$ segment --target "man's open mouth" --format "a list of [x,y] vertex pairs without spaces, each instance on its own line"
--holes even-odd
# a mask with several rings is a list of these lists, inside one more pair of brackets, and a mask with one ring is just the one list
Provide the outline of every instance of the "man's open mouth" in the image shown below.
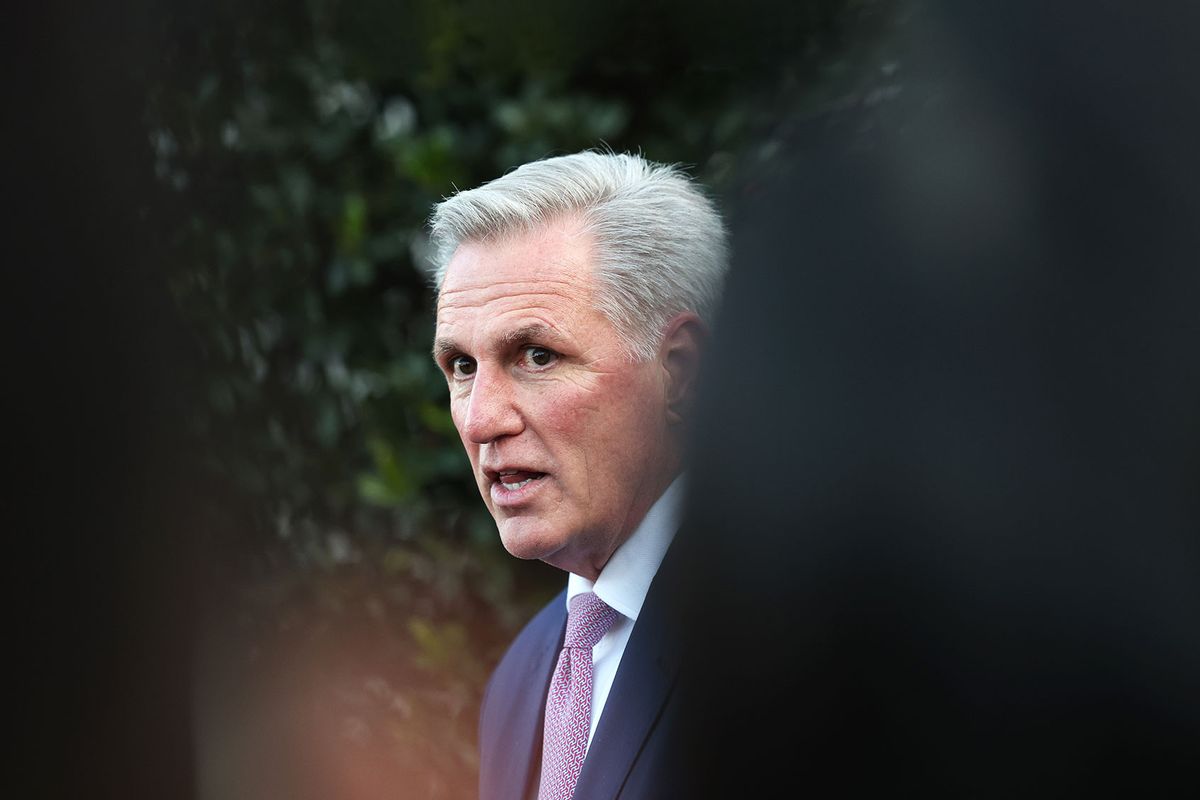
[[543,477],[546,473],[535,472],[523,470],[506,470],[499,472],[496,479],[506,491],[517,491],[524,487],[530,483]]

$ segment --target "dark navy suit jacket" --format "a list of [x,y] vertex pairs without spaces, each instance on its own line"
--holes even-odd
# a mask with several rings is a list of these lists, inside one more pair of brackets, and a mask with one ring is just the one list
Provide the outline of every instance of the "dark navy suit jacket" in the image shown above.
[[[678,577],[669,551],[650,588],[624,652],[585,761],[574,796],[577,800],[599,800],[684,797],[679,753],[679,703],[676,685],[680,662],[681,641],[676,610]],[[540,771],[545,699],[549,681],[562,646],[567,616],[565,591],[556,596],[520,633],[494,672],[484,696],[480,724],[480,800],[525,800],[536,795]]]

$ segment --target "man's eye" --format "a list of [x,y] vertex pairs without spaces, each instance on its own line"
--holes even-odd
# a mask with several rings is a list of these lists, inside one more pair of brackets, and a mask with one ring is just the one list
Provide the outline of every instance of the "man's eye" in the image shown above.
[[476,362],[471,358],[464,356],[457,356],[450,360],[450,366],[452,374],[457,378],[467,377],[474,374],[476,370]]
[[555,361],[557,354],[547,348],[535,346],[530,346],[525,349],[526,357],[530,363],[536,366],[547,366]]

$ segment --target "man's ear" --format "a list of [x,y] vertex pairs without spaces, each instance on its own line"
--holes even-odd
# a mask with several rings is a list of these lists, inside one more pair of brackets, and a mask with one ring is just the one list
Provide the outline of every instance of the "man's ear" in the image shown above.
[[665,330],[660,351],[660,360],[665,372],[666,384],[667,417],[671,425],[682,423],[688,417],[699,372],[701,357],[708,334],[707,327],[695,313],[685,311],[672,319]]

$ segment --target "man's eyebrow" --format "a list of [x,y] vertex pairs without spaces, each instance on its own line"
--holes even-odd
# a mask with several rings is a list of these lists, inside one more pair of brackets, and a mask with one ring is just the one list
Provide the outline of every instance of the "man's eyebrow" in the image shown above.
[[[563,335],[552,327],[538,322],[520,327],[504,333],[499,340],[500,346],[507,348],[512,346],[534,342],[557,342],[563,340]],[[438,339],[434,342],[432,353],[434,360],[439,362],[448,355],[462,353],[462,347],[451,339]]]
[[562,335],[558,331],[544,324],[534,323],[505,333],[501,338],[504,345],[509,346],[537,341],[558,341],[562,339]]
[[445,339],[437,339],[434,343],[432,353],[434,360],[440,362],[442,358],[450,354],[460,352],[461,348],[455,342]]

